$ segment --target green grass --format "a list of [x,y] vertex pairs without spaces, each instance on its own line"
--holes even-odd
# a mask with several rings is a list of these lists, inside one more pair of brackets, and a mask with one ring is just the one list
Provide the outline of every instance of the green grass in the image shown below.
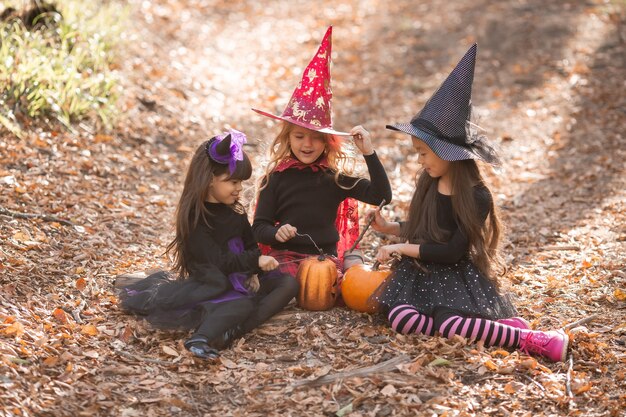
[[[111,68],[115,59],[114,48],[119,43],[122,26],[126,19],[126,12],[120,12],[121,6],[115,2],[64,0],[57,3],[60,13],[49,13],[39,17],[57,22],[42,29],[29,30],[20,19],[12,19],[0,22],[0,124],[20,137],[25,125],[34,120],[57,120],[70,130],[77,121],[89,119],[105,127],[109,127],[115,114],[115,103],[118,95],[116,74]],[[5,2],[5,7],[12,6],[19,10],[24,7],[24,1]]]

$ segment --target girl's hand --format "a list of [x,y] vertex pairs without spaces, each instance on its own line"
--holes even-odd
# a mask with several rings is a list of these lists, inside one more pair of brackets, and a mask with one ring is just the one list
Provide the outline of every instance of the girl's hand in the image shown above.
[[260,255],[258,262],[259,268],[265,272],[267,272],[276,269],[279,265],[278,261],[273,257],[264,255]]
[[297,232],[296,228],[289,224],[285,224],[279,228],[275,235],[276,240],[280,242],[285,242],[295,237]]
[[359,125],[352,128],[350,132],[353,137],[354,142],[357,147],[363,155],[370,155],[374,153],[373,145],[372,145],[370,133],[366,129]]
[[252,275],[246,280],[244,284],[245,288],[254,293],[255,293],[259,290],[260,286],[259,280],[257,275],[255,274],[253,275]]
[[392,253],[396,253],[403,256],[402,248],[404,244],[394,244],[392,245],[387,245],[380,247],[376,255],[376,260],[382,263],[387,261],[392,258]]
[[371,209],[366,212],[366,219],[369,221],[373,216],[373,219],[370,225],[375,230],[379,232],[386,233],[389,226],[389,222],[382,216],[380,206],[375,209]]

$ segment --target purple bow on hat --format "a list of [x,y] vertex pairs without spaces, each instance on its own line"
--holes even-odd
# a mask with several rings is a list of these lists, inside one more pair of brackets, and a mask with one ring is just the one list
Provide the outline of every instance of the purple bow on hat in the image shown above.
[[[215,137],[216,140],[211,144],[208,150],[209,156],[215,161],[221,164],[228,164],[230,173],[231,174],[235,171],[236,167],[237,161],[243,161],[243,146],[247,141],[245,134],[234,129],[229,129],[227,133],[222,134]],[[226,139],[230,135],[230,143],[229,154],[220,154],[217,149],[222,140]]]

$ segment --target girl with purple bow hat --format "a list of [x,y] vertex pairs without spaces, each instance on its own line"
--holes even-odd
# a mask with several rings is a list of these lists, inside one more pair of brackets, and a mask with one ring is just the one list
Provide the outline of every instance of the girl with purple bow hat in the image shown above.
[[449,338],[460,336],[492,346],[508,347],[555,361],[565,361],[569,338],[563,330],[534,331],[522,317],[515,317],[516,309],[500,288],[497,271],[499,265],[498,244],[501,232],[500,220],[490,191],[483,179],[477,160],[496,165],[500,162],[493,148],[474,130],[470,122],[471,95],[477,47],[475,43],[423,108],[409,123],[397,123],[386,128],[409,134],[423,170],[419,175],[406,222],[391,222],[384,219],[379,210],[374,211],[373,229],[401,237],[402,243],[382,246],[377,253],[377,259],[383,263],[396,254],[401,256],[392,273],[371,298],[387,310],[391,327],[400,333],[433,335],[437,333]]
[[228,346],[233,340],[258,326],[284,307],[298,293],[298,283],[288,276],[276,273],[264,274],[277,268],[278,262],[273,257],[262,255],[252,234],[251,226],[242,205],[238,202],[243,182],[251,177],[252,165],[243,148],[247,137],[235,129],[202,143],[195,153],[190,164],[176,212],[176,234],[166,251],[174,257],[173,273],[179,279],[173,280],[171,272],[159,271],[136,283],[122,289],[120,296],[122,309],[145,317],[155,327],[167,329],[194,329],[193,334],[183,344],[195,356],[206,359],[214,359],[219,356],[218,349]]

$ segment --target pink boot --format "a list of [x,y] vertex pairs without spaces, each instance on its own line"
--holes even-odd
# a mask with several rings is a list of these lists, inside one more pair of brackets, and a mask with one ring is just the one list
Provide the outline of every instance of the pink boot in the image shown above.
[[530,355],[541,355],[555,362],[561,361],[565,361],[569,342],[569,338],[563,330],[549,331],[543,331],[521,330],[520,337],[519,350]]
[[506,325],[520,329],[526,330],[530,329],[530,325],[526,320],[521,317],[512,317],[510,318],[509,318],[497,320],[498,323]]

